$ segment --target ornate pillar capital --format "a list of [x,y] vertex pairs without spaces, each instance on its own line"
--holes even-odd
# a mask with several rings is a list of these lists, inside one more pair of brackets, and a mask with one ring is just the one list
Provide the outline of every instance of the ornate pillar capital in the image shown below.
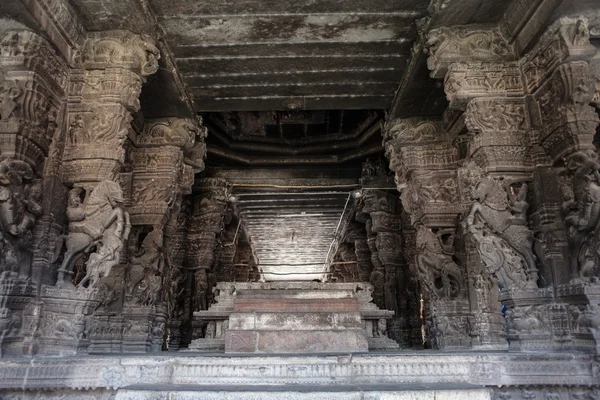
[[158,69],[158,61],[160,58],[160,52],[151,36],[135,34],[129,31],[123,30],[113,30],[115,31],[89,32],[86,40],[82,48],[81,52],[74,55],[74,63],[85,69],[103,69],[122,68],[133,72],[143,78],[154,74]]
[[27,162],[38,176],[42,176],[52,141],[63,112],[63,100],[65,99],[68,75],[66,62],[58,55],[47,41],[37,34],[28,30],[13,29],[0,33],[0,152],[5,156]]
[[515,54],[514,50],[504,37],[499,28],[487,26],[455,26],[451,27],[443,27],[431,30],[427,35],[426,47],[429,53],[427,64],[431,71],[431,76],[435,78],[444,78],[451,64],[465,62],[494,62],[511,61],[515,59]]
[[162,118],[146,120],[141,132],[133,140],[134,148],[132,152],[133,184],[132,206],[130,211],[133,224],[145,224],[149,225],[164,224],[170,209],[181,195],[190,194],[195,172],[203,170],[203,160],[205,153],[204,139],[206,135],[206,128],[199,124],[197,120],[190,118]]
[[526,54],[519,62],[524,76],[527,93],[533,93],[544,84],[544,82],[561,64],[578,61],[589,61],[596,53],[595,47],[590,44],[590,33],[587,19],[583,17],[563,17],[548,27],[531,51]]
[[514,173],[528,173],[533,169],[533,165],[529,150],[531,141],[529,133],[531,129],[531,124],[528,111],[524,99],[520,98],[508,98],[484,97],[470,101],[465,111],[465,124],[469,132],[473,136],[469,148],[470,157],[481,167],[488,172],[501,173],[507,172]]
[[414,117],[416,118],[398,119],[387,121],[384,128],[384,145],[390,168],[396,174],[395,179],[398,189],[401,190],[405,187],[412,172],[420,169],[435,170],[455,167],[458,156],[458,151],[450,142],[448,135],[443,129],[441,121]]

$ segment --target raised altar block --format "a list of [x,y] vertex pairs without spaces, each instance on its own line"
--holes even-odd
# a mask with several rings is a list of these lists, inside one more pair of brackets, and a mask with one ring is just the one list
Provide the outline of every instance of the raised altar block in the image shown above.
[[229,353],[347,353],[398,349],[398,344],[386,336],[386,319],[393,317],[393,312],[380,309],[371,302],[372,286],[367,283],[274,282],[264,283],[243,283],[221,282],[217,284],[216,302],[207,311],[194,312],[194,319],[208,321],[205,337],[194,340],[189,350],[222,351]]

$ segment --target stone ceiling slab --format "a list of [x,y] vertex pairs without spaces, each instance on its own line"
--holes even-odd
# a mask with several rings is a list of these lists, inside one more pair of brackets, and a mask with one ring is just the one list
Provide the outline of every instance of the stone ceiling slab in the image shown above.
[[206,1],[177,0],[168,4],[157,0],[151,0],[150,3],[164,32],[180,72],[198,111],[245,111],[282,110],[292,107],[314,110],[319,109],[372,109],[387,108],[399,83],[410,54],[410,49],[417,34],[415,20],[426,15],[428,0],[398,1],[305,1],[291,2],[247,0],[233,3],[217,3]]

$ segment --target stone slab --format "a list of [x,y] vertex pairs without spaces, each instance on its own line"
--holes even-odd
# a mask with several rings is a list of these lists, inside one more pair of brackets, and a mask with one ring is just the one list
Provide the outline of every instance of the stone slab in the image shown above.
[[294,330],[269,330],[239,331],[231,330],[227,331],[225,339],[225,353],[232,353],[293,353],[351,353],[368,351],[368,341],[364,330],[356,329],[343,331],[327,330],[298,331]]
[[255,313],[231,313],[229,321],[229,329],[234,330],[296,330],[300,331],[313,330],[332,330],[355,329],[362,329],[361,313],[357,312],[341,312],[337,313],[325,312],[297,313],[269,313],[257,312]]
[[484,388],[474,389],[420,390],[416,389],[398,390],[381,390],[357,387],[345,388],[330,388],[300,387],[295,391],[289,389],[281,390],[274,388],[260,388],[252,390],[233,390],[227,387],[219,391],[213,390],[187,391],[183,388],[179,390],[160,391],[144,390],[119,390],[114,400],[244,400],[387,400],[492,400],[492,390]]
[[223,386],[240,385],[361,385],[379,384],[430,387],[436,385],[523,386],[551,385],[576,387],[598,385],[597,355],[576,353],[517,354],[481,351],[459,352],[404,351],[388,353],[364,353],[348,355],[319,355],[207,354],[186,352],[155,355],[116,355],[64,357],[39,357],[12,359],[0,359],[0,391],[15,390],[49,390],[118,388],[129,388],[133,385],[219,385]]
[[234,303],[234,312],[252,312],[256,311],[269,312],[347,312],[358,311],[358,302],[356,298],[333,299],[273,299],[237,298]]

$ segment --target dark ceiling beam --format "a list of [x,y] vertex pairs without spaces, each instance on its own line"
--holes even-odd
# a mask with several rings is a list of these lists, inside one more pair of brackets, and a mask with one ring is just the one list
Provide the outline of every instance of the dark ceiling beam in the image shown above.
[[350,110],[379,109],[388,109],[392,95],[343,95],[327,96],[316,94],[309,96],[283,96],[249,97],[210,98],[195,96],[193,97],[195,108],[199,112],[250,111],[258,111],[289,110],[290,105],[306,110],[324,110],[341,109]]
[[332,153],[341,150],[358,149],[381,128],[377,125],[368,130],[366,135],[362,136],[359,140],[340,140],[333,143],[323,143],[316,145],[310,145],[296,146],[270,145],[255,143],[245,143],[237,141],[233,141],[215,131],[211,131],[211,136],[219,141],[227,147],[232,150],[266,153],[277,153],[295,156],[305,154]]
[[347,80],[376,81],[400,81],[404,67],[403,65],[391,67],[375,67],[361,68],[355,65],[348,65],[348,67],[333,69],[297,70],[274,72],[275,71],[240,73],[225,73],[218,71],[200,74],[193,72],[182,74],[189,86],[222,85],[271,83],[275,80],[280,84],[301,82],[308,83],[330,82],[341,77]]
[[371,111],[362,123],[354,129],[351,133],[346,134],[340,133],[320,134],[309,138],[289,139],[273,138],[269,138],[265,136],[256,136],[240,134],[234,135],[230,131],[214,113],[209,115],[206,124],[210,132],[218,131],[227,137],[230,141],[241,142],[256,142],[277,144],[294,145],[294,147],[300,147],[308,144],[321,143],[325,143],[331,141],[342,141],[346,140],[357,139],[364,134],[371,135],[375,133],[380,129],[380,125],[376,124],[380,119],[380,113]]
[[209,145],[207,149],[208,154],[222,157],[231,160],[250,165],[283,165],[306,164],[312,165],[317,164],[337,164],[342,163],[356,159],[363,158],[373,154],[379,153],[383,151],[382,145],[373,145],[355,151],[340,155],[320,156],[312,156],[302,157],[298,156],[290,157],[277,157],[255,156],[248,156],[236,154],[226,149],[220,148],[215,146]]
[[412,39],[390,39],[386,40],[377,40],[366,42],[348,42],[336,40],[324,42],[320,40],[316,41],[291,42],[287,41],[253,42],[220,44],[202,43],[196,43],[185,45],[178,43],[174,43],[172,48],[179,58],[193,57],[200,55],[206,57],[218,57],[225,54],[229,57],[250,55],[255,56],[291,56],[343,54],[363,55],[374,54],[403,54],[410,50]]

